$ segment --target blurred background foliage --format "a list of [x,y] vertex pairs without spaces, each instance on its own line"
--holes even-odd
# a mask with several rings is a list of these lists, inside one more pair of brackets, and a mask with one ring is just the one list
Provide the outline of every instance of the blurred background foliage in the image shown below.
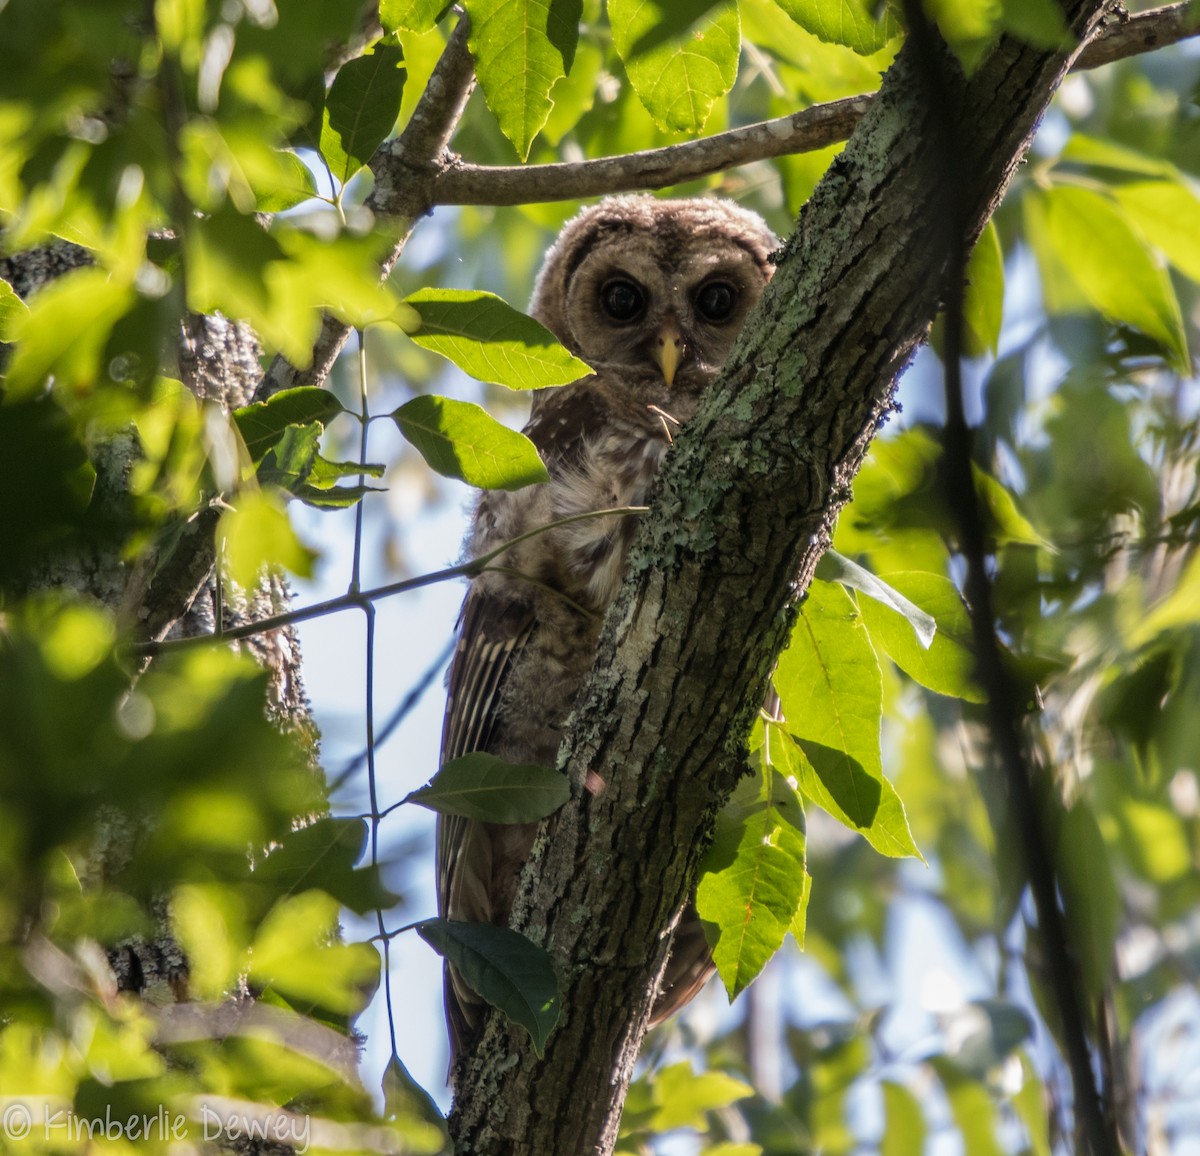
[[[290,1110],[315,1119],[312,1147],[437,1152],[444,1142],[437,1108],[408,1075],[393,1026],[381,1094],[363,1089],[346,1033],[379,984],[380,945],[338,938],[338,918],[398,909],[406,865],[365,862],[372,815],[327,806],[312,735],[282,733],[262,712],[266,681],[250,659],[216,647],[161,655],[138,677],[126,612],[72,597],[69,557],[166,557],[196,513],[224,503],[235,578],[267,562],[306,576],[319,556],[343,554],[359,490],[329,498],[368,461],[381,462],[364,505],[373,573],[409,577],[428,511],[462,505],[466,490],[430,471],[414,443],[378,433],[361,456],[359,390],[380,415],[436,390],[520,426],[526,402],[509,388],[471,380],[411,340],[403,299],[426,287],[489,291],[522,308],[543,252],[576,203],[436,208],[383,289],[371,272],[395,232],[364,210],[374,145],[409,119],[453,23],[438,3],[383,0],[381,30],[354,1],[10,0],[0,8],[0,212],[8,287],[0,284],[0,456],[9,482],[0,555],[0,1093],[86,1116],[187,1108],[200,1096]],[[967,379],[1002,639],[1026,694],[1030,733],[1108,1105],[1129,1151],[1200,1153],[1200,711],[1200,396],[1194,370],[1200,339],[1200,55],[1187,44],[1069,77],[971,264]],[[1027,894],[967,660],[954,533],[939,492],[940,340],[936,325],[843,515],[834,546],[935,617],[939,643],[925,651],[865,592],[833,574],[806,613],[842,616],[878,680],[879,759],[922,859],[885,857],[855,832],[873,822],[811,806],[820,784],[793,794],[804,884],[778,934],[793,936],[729,1013],[718,990],[654,1037],[627,1106],[622,1151],[720,1154],[1073,1151],[1069,1089]],[[903,39],[894,17],[849,0],[747,0],[644,6],[585,0],[559,16],[581,31],[548,93],[485,75],[504,61],[475,43],[481,77],[453,145],[478,164],[581,159],[654,147],[873,89]],[[365,375],[345,356],[326,383],[335,400],[276,424],[260,453],[243,451],[226,414],[173,382],[172,352],[186,307],[250,321],[272,354],[306,362],[323,309],[366,329]],[[783,236],[836,149],[741,167],[670,191],[720,193],[758,209]],[[928,4],[966,67],[1004,30],[1049,45],[1062,35],[1047,2]],[[167,921],[189,962],[162,968],[178,989],[135,1003],[117,994],[105,958]],[[58,238],[84,247],[91,261],[22,301],[20,254]],[[649,84],[701,30],[709,53],[684,114]],[[765,804],[787,818],[770,776],[806,773],[812,736],[758,745]],[[260,1018],[222,1030],[215,1009],[254,993]],[[78,1149],[67,1132],[36,1133],[11,1145],[27,1151]],[[170,1007],[183,997],[213,1015],[184,1022]],[[293,528],[288,492],[320,510]],[[428,777],[410,770],[374,815]],[[111,458],[132,445],[131,468],[115,482]],[[429,894],[407,901],[416,916],[433,910]],[[396,686],[419,678],[400,658]],[[347,109],[374,116],[339,129]]]

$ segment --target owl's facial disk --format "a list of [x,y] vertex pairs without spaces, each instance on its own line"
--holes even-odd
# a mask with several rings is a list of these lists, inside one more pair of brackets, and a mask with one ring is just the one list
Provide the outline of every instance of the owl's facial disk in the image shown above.
[[757,263],[743,247],[722,237],[698,236],[669,250],[656,238],[635,233],[606,237],[586,255],[568,281],[565,314],[572,343],[589,362],[655,370],[667,384],[691,391],[701,387],[716,374],[728,353],[746,315],[761,294],[766,279]]

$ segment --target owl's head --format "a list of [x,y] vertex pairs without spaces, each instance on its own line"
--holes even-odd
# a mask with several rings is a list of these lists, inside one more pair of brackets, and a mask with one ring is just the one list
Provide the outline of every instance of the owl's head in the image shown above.
[[727,356],[749,310],[758,300],[773,270],[768,258],[779,242],[760,216],[730,202],[708,197],[664,201],[648,196],[615,196],[585,209],[566,224],[547,255],[535,287],[531,310],[567,347],[596,367],[656,372],[673,391],[695,393],[714,377]]

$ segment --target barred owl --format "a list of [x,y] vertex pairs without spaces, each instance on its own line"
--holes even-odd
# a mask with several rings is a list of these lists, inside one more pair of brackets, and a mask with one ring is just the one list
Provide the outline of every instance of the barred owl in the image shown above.
[[[776,238],[758,215],[718,198],[659,200],[649,196],[618,196],[585,209],[565,225],[546,257],[534,291],[531,312],[571,350],[594,368],[595,376],[535,394],[526,431],[546,463],[551,480],[515,492],[487,491],[478,501],[466,549],[477,557],[536,527],[586,512],[641,503],[676,430],[691,417],[771,275]],[[578,521],[520,542],[471,583],[461,615],[461,637],[451,667],[442,743],[442,765],[468,752],[486,751],[513,763],[553,766],[578,687],[592,664],[604,613],[620,588],[636,519],[613,517]],[[438,824],[437,863],[439,912],[449,919],[506,925],[536,824],[498,825],[442,815]],[[696,911],[690,903],[679,920],[653,1020],[663,1020],[689,1002],[712,972],[711,956]],[[451,966],[447,968],[445,1001],[453,1055],[462,1055],[482,1025],[483,1002]]]

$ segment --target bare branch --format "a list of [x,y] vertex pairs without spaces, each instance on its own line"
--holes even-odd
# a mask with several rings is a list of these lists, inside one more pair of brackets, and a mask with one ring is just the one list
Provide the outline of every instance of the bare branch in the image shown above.
[[871,93],[814,106],[790,115],[687,142],[631,154],[588,161],[524,166],[487,166],[458,163],[446,169],[436,181],[435,203],[508,205],[580,198],[636,189],[658,189],[762,159],[813,151],[847,139],[872,102]]
[[[814,106],[797,113],[688,142],[626,155],[579,162],[523,166],[491,166],[456,163],[437,176],[433,199],[435,204],[472,204],[509,205],[577,199],[621,191],[659,189],[760,160],[818,150],[846,140],[873,101],[871,93]],[[1200,33],[1200,20],[1188,14],[1189,3],[1184,2],[1121,18],[1103,25],[1075,62],[1075,68],[1090,69],[1124,58],[1164,47]]]

